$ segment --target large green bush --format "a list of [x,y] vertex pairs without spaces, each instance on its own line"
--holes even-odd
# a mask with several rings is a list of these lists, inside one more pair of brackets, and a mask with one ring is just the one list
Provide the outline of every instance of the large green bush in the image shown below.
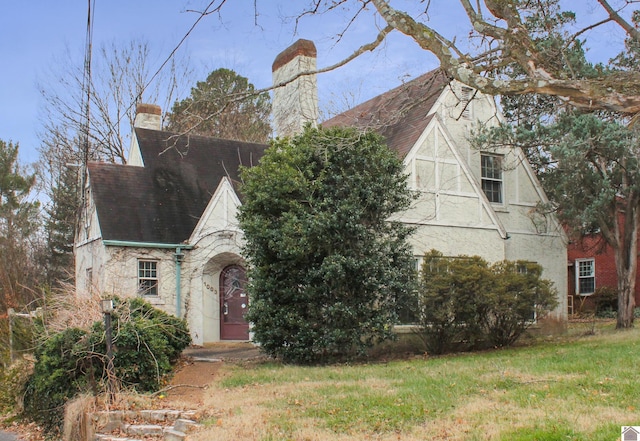
[[438,354],[451,351],[477,349],[489,346],[505,346],[513,344],[536,319],[557,305],[557,293],[550,282],[541,278],[542,267],[534,263],[519,261],[504,261],[490,265],[482,258],[475,256],[444,257],[440,252],[433,250],[425,255],[420,275],[418,332],[429,352]]
[[[115,311],[112,317],[114,333],[114,367],[117,379],[126,387],[132,387],[139,391],[152,391],[158,389],[163,376],[170,372],[172,365],[178,358],[183,349],[187,347],[191,341],[190,335],[185,321],[177,318],[153,307],[148,303],[138,298],[132,298],[122,302],[116,301]],[[102,354],[106,353],[106,342],[104,338],[104,322],[96,322],[93,327],[91,335],[91,346],[98,352]]]
[[305,363],[328,362],[364,353],[372,344],[393,337],[393,325],[397,322],[398,306],[412,290],[411,282],[414,278],[413,257],[406,240],[410,230],[401,223],[389,220],[395,213],[408,207],[413,197],[407,186],[402,163],[395,152],[390,150],[377,135],[344,128],[324,129],[307,129],[295,138],[275,140],[257,166],[243,170],[243,202],[239,218],[246,241],[244,252],[250,265],[250,302],[247,318],[252,324],[253,337],[265,352],[288,362]]
[[88,333],[82,329],[70,328],[62,332],[53,335],[36,348],[35,354],[36,360],[33,374],[27,383],[24,399],[24,410],[26,415],[47,429],[55,429],[62,422],[64,403],[81,391],[90,389],[89,384],[94,377],[95,368],[88,342]]
[[[26,415],[49,430],[57,430],[62,420],[64,404],[78,393],[85,392],[96,394],[105,390],[107,374],[106,369],[106,345],[104,323],[96,321],[89,332],[75,327],[49,337],[39,345],[35,353],[36,360],[33,374],[26,386],[24,403]],[[156,390],[160,387],[162,378],[171,371],[172,363],[176,361],[183,349],[188,346],[191,340],[185,321],[169,315],[153,307],[139,298],[122,300],[114,299],[115,307],[112,317],[114,352],[114,368],[116,380],[121,386],[143,392]]]
[[444,258],[440,252],[432,251],[425,255],[420,274],[421,283],[418,294],[419,306],[419,334],[423,339],[428,352],[441,354],[461,345],[472,346],[482,337],[482,326],[488,311],[487,300],[483,294],[489,290],[490,272],[486,262],[478,257]]
[[542,268],[539,264],[523,261],[502,261],[491,265],[491,289],[488,293],[490,307],[488,313],[486,325],[486,333],[491,346],[508,346],[514,343],[535,321],[557,306],[557,293],[551,281],[542,278]]

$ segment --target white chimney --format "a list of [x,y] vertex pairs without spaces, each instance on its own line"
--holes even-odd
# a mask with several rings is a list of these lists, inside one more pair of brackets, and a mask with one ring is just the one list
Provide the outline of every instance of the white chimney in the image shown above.
[[300,39],[277,56],[272,66],[273,80],[273,86],[287,84],[274,89],[272,109],[276,136],[286,137],[301,133],[305,124],[310,123],[316,127],[318,118],[318,96],[316,75],[314,74],[300,76],[293,80],[297,75],[303,72],[311,72],[316,70],[317,51],[313,41]]
[[[133,128],[141,128],[162,131],[161,113],[161,109],[159,105],[144,103],[139,103],[136,108],[136,114],[133,125]],[[127,165],[144,166],[143,159],[141,155],[136,135],[134,130],[132,130],[130,148],[127,160]]]
[[141,103],[136,106],[136,115],[134,121],[134,128],[142,128],[156,130],[161,130],[161,110],[160,106],[153,104]]

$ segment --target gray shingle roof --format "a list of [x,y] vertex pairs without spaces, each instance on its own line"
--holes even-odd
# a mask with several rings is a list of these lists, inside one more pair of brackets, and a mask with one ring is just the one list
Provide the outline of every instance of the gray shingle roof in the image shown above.
[[[254,166],[263,155],[267,145],[219,139],[194,135],[179,135],[169,132],[137,128],[135,132],[145,167],[140,167],[100,163],[89,164],[89,171],[94,200],[96,204],[103,240],[114,240],[178,244],[189,238],[222,178],[228,176],[237,191],[240,166]],[[433,117],[428,114],[450,80],[441,70],[434,70],[323,122],[323,127],[348,126],[374,130],[386,138],[388,146],[404,158]]]
[[169,243],[180,243],[188,239],[223,177],[229,177],[237,191],[240,166],[254,166],[265,152],[266,145],[189,135],[181,136],[168,132],[136,128],[136,134],[145,167],[97,163],[89,164],[89,172],[94,200],[96,204],[103,239],[142,242]]

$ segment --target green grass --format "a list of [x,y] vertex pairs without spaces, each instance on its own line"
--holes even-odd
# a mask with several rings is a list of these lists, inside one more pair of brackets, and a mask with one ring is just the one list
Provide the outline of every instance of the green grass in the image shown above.
[[[361,438],[397,435],[399,439],[526,440],[614,440],[620,437],[620,425],[640,425],[640,330],[613,332],[612,327],[596,335],[561,341],[538,343],[527,347],[468,354],[390,362],[322,367],[296,367],[272,363],[233,369],[221,386],[235,394],[243,394],[250,401],[252,392],[261,391],[261,407],[265,409],[265,431],[262,439],[272,439],[277,432],[279,439],[306,439],[299,434],[302,426],[325,433],[324,439]],[[272,400],[263,397],[270,393],[275,396]]]

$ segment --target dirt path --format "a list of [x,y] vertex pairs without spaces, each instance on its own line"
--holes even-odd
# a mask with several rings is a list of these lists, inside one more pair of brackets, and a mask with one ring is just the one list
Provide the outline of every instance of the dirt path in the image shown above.
[[216,375],[221,366],[222,362],[191,361],[187,361],[177,372],[172,379],[169,390],[164,393],[164,404],[173,407],[183,407],[196,409],[203,404],[203,400],[205,392],[209,385],[215,381]]
[[183,354],[185,357],[182,364],[170,382],[170,389],[163,394],[165,405],[195,409],[201,407],[208,386],[216,380],[218,372],[224,362],[237,362],[253,360],[263,358],[258,349],[252,343],[217,343],[203,347],[185,349]]

